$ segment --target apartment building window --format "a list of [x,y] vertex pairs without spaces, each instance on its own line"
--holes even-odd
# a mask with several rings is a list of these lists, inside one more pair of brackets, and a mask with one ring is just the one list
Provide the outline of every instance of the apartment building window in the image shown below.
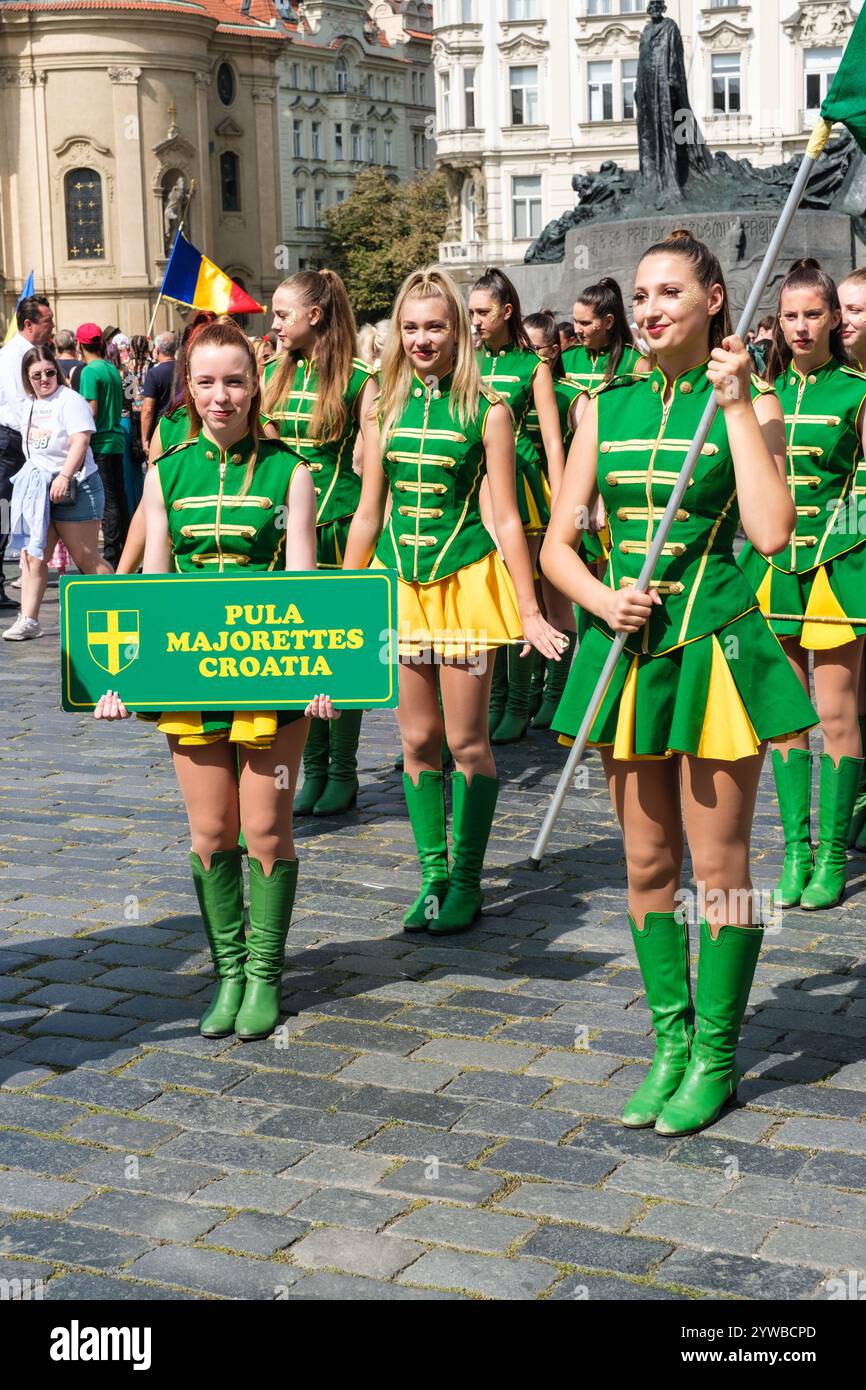
[[385,130],[383,133],[384,155],[384,163],[387,165],[393,164],[393,130]]
[[315,159],[322,159],[322,153],[321,122],[314,120],[311,124],[311,139],[312,157]]
[[450,72],[443,72],[441,75],[441,87],[443,127],[446,131],[451,129],[451,76]]
[[225,152],[220,155],[219,165],[220,171],[221,205],[223,211],[234,212],[241,210],[240,199],[240,172],[238,156],[232,152]]
[[310,65],[309,72],[309,86],[312,91],[318,91],[318,68],[314,65]]
[[508,18],[511,20],[525,20],[537,18],[537,0],[509,0],[508,7]]
[[299,89],[301,85],[300,70],[300,64],[294,61],[291,65],[291,81],[292,85],[295,89]]
[[741,109],[741,87],[740,54],[712,55],[711,69],[712,87],[712,108],[714,113],[738,113]]
[[417,104],[418,100],[418,72],[413,69],[411,76],[411,92],[413,104]]
[[512,176],[512,197],[513,235],[516,240],[525,240],[538,236],[542,228],[541,176]]
[[470,23],[474,21],[475,0],[462,0],[461,7],[461,19],[463,23]]
[[339,57],[336,62],[335,67],[336,89],[338,93],[346,93],[348,89],[348,68],[345,59]]
[[464,123],[466,128],[474,128],[476,124],[476,68],[464,68],[463,73],[464,97]]
[[374,78],[373,74],[367,74],[366,79],[366,95],[372,98],[374,95]]
[[304,189],[296,189],[295,197],[296,213],[296,227],[301,228],[306,227],[306,193]]
[[341,161],[344,157],[344,132],[342,123],[337,123],[334,128],[334,140],[335,158]]
[[336,190],[335,198],[337,206],[341,204],[345,201],[346,195],[346,190],[341,188]]
[[293,153],[295,157],[301,157],[303,154],[303,121],[296,117],[293,121]]
[[65,190],[67,233],[67,253],[70,260],[82,258],[101,259],[105,257],[102,198],[102,181],[98,171],[84,167],[71,170],[65,177]]
[[382,78],[382,86],[383,98],[388,101],[391,97],[391,77],[387,75]]
[[528,125],[537,124],[539,120],[538,79],[538,66],[521,66],[510,68],[511,120],[513,125],[524,124]]
[[423,131],[413,131],[413,160],[415,169],[421,169],[426,166],[425,151],[425,139]]
[[805,105],[808,112],[819,110],[835,77],[843,52],[843,48],[806,48],[804,52],[805,82]]
[[426,75],[423,71],[419,73],[419,102],[422,104],[426,103]]
[[362,161],[363,157],[362,148],[362,140],[361,127],[358,125],[351,125],[351,157],[353,161]]
[[375,128],[367,128],[367,162],[375,165],[378,161],[378,151],[377,132]]
[[325,198],[325,190],[318,188],[314,190],[314,224],[317,228],[323,226],[324,222]]
[[635,99],[635,93],[637,77],[638,59],[627,59],[622,61],[621,68],[622,115],[624,120],[633,120],[636,114]]
[[589,122],[613,120],[613,61],[596,61],[588,63],[588,118]]

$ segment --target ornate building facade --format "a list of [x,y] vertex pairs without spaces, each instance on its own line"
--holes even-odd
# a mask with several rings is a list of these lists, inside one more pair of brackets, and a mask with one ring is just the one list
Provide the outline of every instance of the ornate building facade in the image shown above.
[[[432,166],[432,124],[425,125],[432,101],[430,5],[413,0],[94,0],[0,0],[0,324],[5,325],[31,269],[39,292],[49,295],[59,327],[86,321],[119,324],[127,333],[144,332],[150,320],[180,217],[190,240],[263,304],[288,270],[314,260],[321,235],[312,224],[320,214],[317,189],[325,188],[322,210],[349,188],[358,169],[383,160],[396,178],[408,177],[421,158]],[[334,157],[335,126],[344,119],[347,142],[353,142],[358,82],[366,84],[369,74],[375,86],[363,109],[362,159]],[[320,114],[308,84],[314,60],[327,111]],[[177,311],[163,303],[155,329],[178,324]],[[296,121],[310,153],[294,159]],[[319,120],[322,160],[313,159],[314,122]],[[310,212],[296,225],[301,186]],[[267,319],[253,315],[248,326],[261,332]],[[342,65],[353,76],[342,91]],[[413,138],[418,131],[427,135],[422,149]]]
[[[440,254],[443,264],[469,277],[483,263],[518,263],[541,228],[576,205],[571,176],[595,170],[609,158],[628,168],[638,167],[634,94],[640,34],[647,21],[645,0],[435,0],[433,58],[436,77],[437,162],[448,180],[452,213]],[[668,0],[667,11],[682,30],[693,107],[712,151],[721,149],[760,166],[775,164],[803,150],[863,0]]]

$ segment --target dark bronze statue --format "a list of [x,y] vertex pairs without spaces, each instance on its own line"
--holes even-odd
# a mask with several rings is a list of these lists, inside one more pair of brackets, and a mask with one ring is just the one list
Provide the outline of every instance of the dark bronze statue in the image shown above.
[[650,0],[648,11],[650,21],[641,34],[635,97],[641,175],[648,189],[661,195],[659,206],[680,198],[690,173],[703,175],[709,172],[711,160],[700,126],[690,105],[681,33],[676,23],[665,16],[666,0]]

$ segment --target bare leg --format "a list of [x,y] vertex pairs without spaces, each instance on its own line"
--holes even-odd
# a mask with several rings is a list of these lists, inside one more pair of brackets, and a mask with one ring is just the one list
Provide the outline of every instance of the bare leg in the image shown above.
[[182,746],[176,736],[170,735],[168,741],[187,813],[193,851],[198,854],[205,868],[209,869],[212,854],[237,848],[240,828],[238,782],[235,750],[224,740],[200,746]]
[[43,559],[38,559],[23,551],[21,555],[21,616],[37,620],[47,584],[49,570],[48,563],[57,541],[57,531],[52,523],[48,529]]
[[750,837],[764,754],[728,763],[688,757],[682,758],[682,795],[683,813],[702,913],[716,939],[720,926],[727,925],[753,926],[755,917],[750,869]]
[[863,638],[834,649],[814,652],[814,674],[817,709],[820,717],[825,751],[837,766],[842,756],[857,758],[862,756],[860,732],[857,717],[859,681],[863,650]]
[[448,744],[454,754],[456,768],[463,773],[469,782],[476,773],[492,778],[497,775],[488,732],[488,711],[493,670],[493,653],[486,653],[487,659],[479,661],[478,665],[443,665],[440,669],[440,683]]
[[280,727],[270,749],[240,749],[240,817],[250,857],[259,861],[266,875],[270,873],[274,860],[291,860],[295,858],[292,821],[292,807],[301,758],[310,720],[302,719]]
[[56,532],[64,543],[73,560],[81,572],[87,574],[110,574],[114,572],[110,563],[103,558],[99,550],[100,521],[74,522],[55,522]]
[[547,619],[554,627],[563,632],[574,632],[576,628],[574,609],[569,600],[551,585],[550,581],[542,574],[541,585],[544,608]]
[[680,885],[683,857],[683,836],[679,788],[679,771],[676,759],[647,762],[627,762],[615,760],[610,749],[602,749],[602,758],[612,803],[623,831],[627,866],[629,910],[638,930],[643,930],[646,912],[675,912],[677,905],[676,894]]
[[404,770],[416,784],[422,771],[441,771],[444,725],[437,694],[436,669],[431,663],[415,664],[404,660],[399,667],[399,703],[397,713],[404,753]]

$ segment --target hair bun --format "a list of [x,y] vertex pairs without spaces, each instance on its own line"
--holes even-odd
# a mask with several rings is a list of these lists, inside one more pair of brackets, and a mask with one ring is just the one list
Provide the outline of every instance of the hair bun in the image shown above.
[[695,240],[692,230],[684,228],[676,228],[669,233],[664,242],[672,242],[684,239]]
[[805,257],[797,260],[793,263],[790,269],[789,274],[797,272],[810,270],[821,271],[822,269],[820,262],[816,259],[812,257]]
[[621,288],[617,280],[610,276],[604,276],[599,279],[598,284],[606,289],[612,290],[617,293],[621,293]]

